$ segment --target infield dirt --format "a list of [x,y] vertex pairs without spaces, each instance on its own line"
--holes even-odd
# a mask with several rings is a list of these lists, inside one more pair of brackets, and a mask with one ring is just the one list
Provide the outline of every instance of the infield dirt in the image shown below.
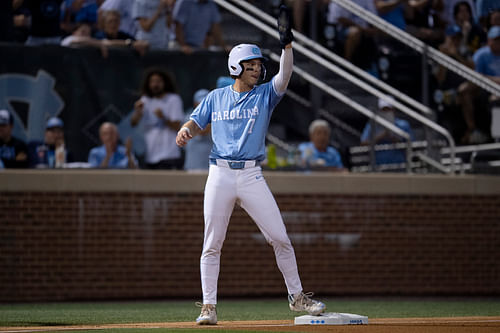
[[14,333],[25,332],[33,332],[93,330],[101,330],[121,328],[151,328],[190,329],[197,328],[201,330],[206,329],[235,330],[279,332],[323,332],[332,331],[337,333],[352,332],[375,333],[439,333],[453,333],[500,332],[500,316],[496,317],[460,317],[438,318],[381,318],[369,319],[369,325],[294,325],[292,320],[260,321],[221,321],[216,325],[200,326],[190,322],[146,323],[91,325],[59,326],[15,327],[0,327],[0,332],[10,332]]

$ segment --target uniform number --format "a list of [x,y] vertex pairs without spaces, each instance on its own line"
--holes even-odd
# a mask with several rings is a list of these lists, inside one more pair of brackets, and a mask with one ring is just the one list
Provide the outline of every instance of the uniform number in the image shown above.
[[248,124],[248,133],[251,134],[255,123],[255,119],[254,118],[250,118]]

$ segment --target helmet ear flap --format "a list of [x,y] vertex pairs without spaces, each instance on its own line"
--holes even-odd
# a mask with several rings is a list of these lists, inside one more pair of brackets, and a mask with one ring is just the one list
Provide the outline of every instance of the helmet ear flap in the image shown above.
[[243,70],[241,63],[237,63],[239,64],[230,65],[230,68],[232,71],[231,75],[240,76]]
[[240,61],[237,65],[237,70],[236,68],[238,78],[240,75],[241,77],[241,75],[245,69],[244,68],[244,67]]

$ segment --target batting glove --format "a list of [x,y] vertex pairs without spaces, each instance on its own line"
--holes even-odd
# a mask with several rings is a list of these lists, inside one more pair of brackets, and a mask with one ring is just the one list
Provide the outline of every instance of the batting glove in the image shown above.
[[278,30],[280,38],[280,44],[282,49],[294,40],[294,37],[292,31],[291,11],[287,6],[282,4],[279,9],[279,13],[277,23],[278,21]]

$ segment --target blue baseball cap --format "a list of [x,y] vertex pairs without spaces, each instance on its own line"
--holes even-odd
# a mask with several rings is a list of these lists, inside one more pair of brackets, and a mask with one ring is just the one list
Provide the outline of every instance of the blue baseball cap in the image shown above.
[[9,111],[7,110],[4,109],[0,110],[0,125],[14,124],[13,123],[13,119]]
[[233,85],[235,81],[233,78],[226,76],[222,76],[217,79],[216,86],[218,88],[227,87],[225,86]]
[[500,37],[500,26],[492,26],[488,32],[488,38],[491,39],[495,39],[499,37]]
[[193,103],[199,104],[208,94],[209,92],[209,90],[205,89],[198,89],[194,94],[193,99]]
[[445,31],[446,35],[449,36],[455,36],[459,34],[462,34],[462,30],[461,29],[458,25],[454,24],[449,26],[448,26]]
[[60,118],[56,117],[53,117],[49,118],[46,125],[46,129],[56,128],[57,127],[62,128],[64,127],[64,123],[63,122]]

